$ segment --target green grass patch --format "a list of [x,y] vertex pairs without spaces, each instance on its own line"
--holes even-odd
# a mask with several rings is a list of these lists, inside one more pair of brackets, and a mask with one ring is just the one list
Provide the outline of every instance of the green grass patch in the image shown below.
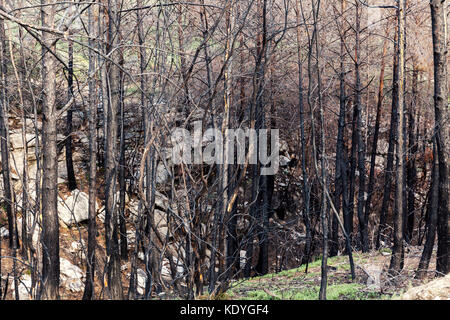
[[[246,295],[240,296],[234,293],[229,293],[228,296],[241,300],[318,300],[319,294],[320,286],[316,285],[312,286],[305,285],[305,286],[290,288],[275,289],[268,290],[270,294],[262,289],[257,289],[246,292]],[[389,299],[389,296],[383,295],[376,292],[364,291],[364,285],[356,283],[349,283],[345,284],[333,284],[327,286],[327,300],[360,300],[383,299]]]
[[[249,279],[235,282],[227,292],[228,296],[233,299],[244,300],[317,300],[319,296],[320,285],[319,287],[322,260],[320,259],[308,264],[308,273],[305,273],[306,265],[296,268]],[[328,259],[328,266],[332,267],[329,276],[327,290],[327,300],[360,300],[383,299],[390,299],[390,295],[382,295],[377,292],[367,291],[365,284],[352,282],[350,274],[346,275],[345,272],[350,272],[350,268],[348,256],[337,256]],[[360,264],[369,260],[366,255],[362,254],[354,257],[355,264]],[[339,274],[333,274],[334,271],[339,271]]]

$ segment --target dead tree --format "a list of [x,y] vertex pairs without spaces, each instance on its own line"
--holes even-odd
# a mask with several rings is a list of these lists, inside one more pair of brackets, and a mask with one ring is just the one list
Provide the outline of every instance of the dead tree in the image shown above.
[[450,159],[450,141],[448,126],[449,112],[448,108],[447,59],[447,49],[446,45],[447,25],[446,21],[447,13],[447,4],[445,0],[430,0],[431,12],[434,61],[434,97],[435,119],[435,131],[439,164],[439,189],[438,222],[438,233],[437,270],[438,274],[447,274],[449,271],[449,262],[450,256],[448,252],[449,248],[450,235],[448,233],[450,229],[448,216],[450,203],[449,198],[449,184],[450,164],[448,163]]
[[[96,89],[97,89],[95,69],[96,64],[93,49],[90,49],[89,52],[89,75],[90,79],[89,86],[88,108],[89,130],[89,213],[88,236],[86,263],[86,276],[85,287],[83,295],[83,300],[91,300],[94,295],[94,283],[96,260],[95,262],[96,235],[97,231],[96,220],[96,202],[97,188],[96,184],[97,176],[97,108]],[[88,10],[88,26],[89,34],[94,35],[97,33],[95,28],[98,22],[98,14],[93,15],[91,6]],[[92,48],[95,46],[95,41],[90,38],[89,45]],[[94,8],[97,13],[98,8]]]
[[403,230],[404,208],[404,135],[403,125],[404,119],[403,113],[404,109],[404,71],[405,55],[404,51],[405,31],[405,4],[404,0],[398,2],[397,14],[398,30],[398,47],[396,54],[398,57],[398,93],[397,97],[398,105],[398,118],[396,144],[396,182],[394,220],[394,240],[391,259],[389,269],[390,275],[397,275],[403,269],[404,259],[404,243],[403,245],[404,236]]
[[111,59],[108,63],[107,68],[107,120],[107,124],[105,147],[105,222],[107,262],[107,292],[110,299],[119,300],[123,299],[123,292],[121,280],[120,263],[118,236],[118,218],[116,202],[117,168],[118,166],[116,157],[117,153],[117,114],[120,108],[119,83],[119,53],[117,49],[118,40],[117,36],[120,25],[119,0],[109,0],[107,8],[108,21],[107,42],[107,53],[111,55]]
[[[56,75],[57,63],[56,59],[53,55],[56,49],[56,43],[53,35],[48,32],[42,32],[42,71],[43,99],[42,150],[43,154],[42,199],[42,250],[43,254],[42,263],[42,280],[40,296],[43,299],[59,299],[59,276],[60,272],[59,267],[59,226],[57,204],[58,189],[57,186],[58,169],[57,152],[57,121],[56,98]],[[43,26],[51,29],[55,28],[56,1],[41,0],[41,17]]]

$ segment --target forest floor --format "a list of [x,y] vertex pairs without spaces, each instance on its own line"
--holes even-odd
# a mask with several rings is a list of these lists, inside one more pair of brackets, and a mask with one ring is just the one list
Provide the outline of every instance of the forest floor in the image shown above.
[[[409,289],[426,283],[433,279],[435,273],[431,271],[426,279],[420,280],[413,278],[421,255],[421,247],[408,247],[405,253],[405,265],[402,273],[394,278],[390,277],[386,272],[389,265],[391,253],[389,249],[362,254],[358,252],[354,253],[355,279],[352,281],[348,256],[338,256],[328,259],[328,275],[327,300],[361,300],[400,299],[403,293]],[[222,299],[239,300],[318,300],[321,277],[321,259],[309,264],[306,272],[306,266],[265,275],[247,280],[236,281],[232,283],[229,290],[223,295]],[[430,266],[429,270],[434,270],[434,261]]]
[[[434,279],[435,259],[435,251],[431,261],[427,278],[420,280],[414,278],[421,253],[421,247],[408,247],[405,252],[405,265],[401,274],[394,278],[390,277],[386,272],[389,265],[391,253],[389,249],[362,254],[354,251],[355,278],[352,282],[348,256],[339,256],[328,259],[328,275],[327,300],[360,300],[399,299],[409,289],[429,282]],[[270,274],[245,280],[239,280],[231,282],[230,289],[215,299],[238,300],[317,300],[320,286],[321,268],[321,259],[309,264],[306,272],[306,266]],[[73,230],[62,228],[62,248],[70,248],[71,242],[80,237],[80,233]],[[81,257],[71,253],[66,249],[62,249],[60,255],[84,269]],[[82,292],[72,292],[64,287],[60,287],[61,299],[68,299],[77,300],[82,298]],[[2,271],[12,277],[12,259],[2,259]],[[129,279],[126,274],[130,269],[129,262],[123,266],[122,279],[125,292],[127,292]],[[104,266],[104,249],[99,245],[97,249],[98,269],[102,270]],[[18,275],[30,273],[19,257],[17,265]],[[6,241],[2,241],[3,255],[8,257],[11,253],[7,246]],[[95,284],[98,298],[98,291],[102,291],[102,282],[97,278]],[[11,286],[6,299],[13,299]],[[208,299],[211,297],[201,296],[196,299]],[[81,232],[81,238],[85,239],[85,232]],[[171,295],[167,295],[165,299],[170,299]],[[100,231],[99,237],[103,236]]]

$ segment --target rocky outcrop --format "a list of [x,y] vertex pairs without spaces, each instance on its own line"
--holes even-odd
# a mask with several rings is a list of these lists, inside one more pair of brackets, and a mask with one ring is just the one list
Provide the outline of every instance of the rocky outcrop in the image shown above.
[[430,282],[420,286],[414,287],[410,289],[405,293],[401,297],[402,300],[450,300],[450,274],[442,278],[438,278]]
[[80,292],[84,289],[83,278],[83,273],[81,269],[77,266],[73,265],[69,260],[62,258],[60,260],[60,275],[61,285],[72,292]]
[[67,226],[71,226],[78,223],[88,220],[89,216],[89,199],[88,195],[81,191],[77,189],[71,192],[71,193],[66,199],[58,198],[58,213],[60,221],[64,223]]
[[[83,279],[84,275],[81,269],[73,264],[68,260],[64,258],[60,258],[60,283],[61,287],[72,292],[81,292],[84,290],[84,286]],[[19,300],[31,300],[32,284],[32,280],[30,274],[23,274],[17,279],[18,283],[18,294]],[[9,281],[9,287],[14,288],[14,279],[10,278]],[[13,289],[12,293],[14,296],[14,289]]]

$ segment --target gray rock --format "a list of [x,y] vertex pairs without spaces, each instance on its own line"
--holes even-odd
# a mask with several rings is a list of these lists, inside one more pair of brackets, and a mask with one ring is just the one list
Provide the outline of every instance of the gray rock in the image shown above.
[[[10,136],[9,134],[10,144],[13,150],[21,149],[25,148],[22,139],[22,132],[19,130],[15,131],[11,131]],[[36,135],[27,133],[25,137],[26,137],[27,145],[30,149],[30,147],[35,147],[36,143],[35,142],[35,136]]]
[[167,182],[169,180],[170,176],[170,172],[169,172],[164,164],[165,163],[159,162],[156,169],[156,183],[159,184],[163,184]]
[[145,259],[145,254],[141,251],[139,251],[137,257],[138,255],[138,259],[140,259],[142,261],[146,260]]
[[410,288],[409,290],[400,297],[400,299],[405,300],[445,300],[450,301],[450,274],[444,277],[435,279],[427,283],[420,286]]
[[84,286],[82,281],[83,277],[83,272],[79,267],[74,265],[66,259],[62,258],[60,260],[60,272],[61,284],[66,287],[73,292],[79,292],[83,290]]
[[136,273],[137,279],[137,290],[139,294],[143,295],[145,292],[145,287],[147,279],[147,275],[146,275],[145,271],[139,268]]
[[[32,284],[31,276],[26,274],[22,276],[18,283],[18,288],[19,300],[30,300],[30,295]],[[13,285],[12,283],[12,287],[13,289]]]
[[85,260],[85,250],[87,250],[87,248],[83,239],[82,238],[80,243],[80,241],[73,241],[68,251],[78,258],[82,260]]
[[280,140],[280,144],[279,151],[281,153],[289,152],[289,146],[287,142],[283,140]]
[[38,120],[39,121],[35,122],[34,118],[26,118],[25,124],[26,122],[26,128],[27,132],[34,133],[35,131],[35,123],[38,130],[39,132],[42,128],[42,121]]
[[247,254],[245,250],[240,250],[240,266],[242,269],[245,265],[247,261],[246,254]]
[[289,164],[290,160],[288,157],[284,156],[280,156],[279,161],[280,166],[283,167],[287,166]]
[[5,238],[9,236],[9,231],[7,227],[1,227],[0,230],[0,236],[1,238]]
[[88,220],[89,216],[89,210],[88,212],[89,204],[89,197],[85,193],[80,191],[77,189],[72,191],[71,195],[64,200],[58,197],[58,214],[61,221],[68,226],[71,226],[80,222]]
[[167,210],[167,209],[169,205],[169,201],[167,197],[166,197],[161,193],[157,191],[155,193],[155,204],[161,208],[165,209],[163,210]]
[[[39,244],[39,237],[41,230],[41,228],[38,222],[35,225],[33,231],[32,229],[34,222],[34,218],[32,215],[28,215],[27,220],[27,229],[28,235],[29,237],[31,233],[31,236],[32,242],[35,246]],[[22,238],[22,218],[17,218],[17,221],[16,219],[18,233],[20,238]]]

